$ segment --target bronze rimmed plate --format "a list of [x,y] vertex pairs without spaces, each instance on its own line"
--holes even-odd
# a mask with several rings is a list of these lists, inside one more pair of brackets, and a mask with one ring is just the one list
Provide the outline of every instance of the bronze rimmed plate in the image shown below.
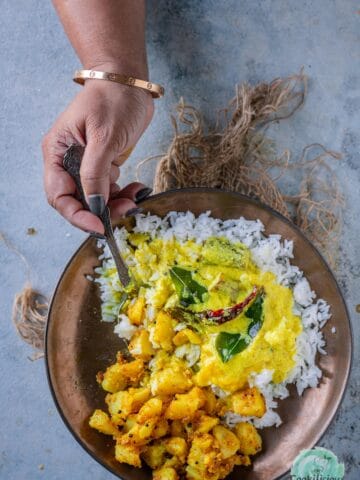
[[[236,468],[228,479],[242,478],[248,480],[274,480],[288,471],[300,450],[313,447],[324,433],[339,407],[346,386],[350,368],[352,343],[350,323],[346,306],[335,279],[326,263],[318,252],[297,228],[283,217],[269,208],[239,194],[204,188],[194,188],[167,192],[151,197],[140,204],[145,210],[162,217],[171,210],[184,211],[190,210],[196,215],[209,210],[214,217],[225,219],[244,217],[251,220],[260,219],[266,227],[266,234],[276,233],[294,242],[294,264],[303,270],[313,290],[330,304],[332,316],[323,330],[327,344],[327,355],[319,356],[318,363],[323,372],[323,378],[318,388],[307,389],[301,398],[293,391],[290,397],[280,402],[279,412],[284,422],[281,427],[264,429],[261,433],[264,444],[263,452],[256,457],[251,469]],[[151,480],[151,471],[146,468],[138,469],[116,462],[113,456],[113,440],[97,432],[88,426],[88,419],[95,408],[103,408],[105,394],[98,385],[95,378],[97,372],[114,362],[115,354],[121,347],[120,339],[113,334],[113,325],[100,321],[100,301],[97,285],[86,278],[99,263],[95,239],[88,238],[81,246],[71,259],[60,279],[51,302],[46,335],[46,359],[49,382],[57,407],[64,421],[79,443],[99,462],[117,476],[126,480]],[[127,219],[122,224],[130,228],[131,220]],[[336,333],[332,333],[331,328],[336,327]]]

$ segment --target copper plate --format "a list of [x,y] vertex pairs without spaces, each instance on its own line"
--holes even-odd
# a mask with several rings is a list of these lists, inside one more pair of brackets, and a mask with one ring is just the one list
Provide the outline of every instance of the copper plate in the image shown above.
[[[256,457],[252,468],[246,469],[237,467],[228,479],[242,478],[248,480],[271,480],[279,477],[289,470],[294,459],[300,450],[313,447],[324,433],[339,407],[347,382],[351,361],[351,330],[347,309],[335,279],[321,255],[294,225],[269,208],[239,194],[204,188],[173,191],[153,196],[140,204],[144,210],[163,217],[170,210],[185,211],[190,210],[196,215],[211,209],[212,216],[223,219],[236,218],[243,216],[248,219],[260,219],[265,226],[267,234],[276,233],[286,239],[293,240],[295,256],[293,262],[303,270],[314,291],[331,305],[332,317],[324,329],[327,355],[319,357],[318,363],[323,372],[323,378],[319,387],[307,390],[302,397],[298,397],[293,390],[290,397],[280,403],[279,412],[284,422],[280,428],[262,429],[264,451]],[[100,299],[96,284],[87,280],[85,275],[93,273],[93,268],[99,264],[95,239],[87,239],[73,256],[61,277],[54,294],[50,309],[46,338],[46,360],[49,381],[56,405],[64,421],[79,443],[99,462],[117,476],[126,480],[151,480],[151,471],[147,468],[138,469],[116,462],[113,457],[114,448],[112,439],[95,431],[88,426],[88,419],[94,409],[104,407],[104,393],[95,381],[96,373],[114,362],[115,354],[121,345],[120,341],[113,333],[113,324],[100,322]],[[122,223],[129,227],[131,220],[127,219]],[[331,332],[332,327],[336,327],[336,333]]]

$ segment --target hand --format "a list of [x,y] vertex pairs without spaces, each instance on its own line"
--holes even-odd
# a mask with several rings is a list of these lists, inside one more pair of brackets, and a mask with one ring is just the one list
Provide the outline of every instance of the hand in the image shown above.
[[82,204],[75,198],[76,188],[73,180],[63,167],[63,157],[67,148],[74,143],[85,147],[80,174],[82,183],[86,196],[93,194],[103,194],[108,205],[113,219],[123,216],[126,212],[136,206],[134,202],[136,194],[145,187],[139,183],[134,183],[121,190],[116,182],[119,176],[119,166],[123,163],[150,122],[153,114],[153,101],[150,94],[137,88],[125,86],[106,81],[87,80],[85,86],[68,107],[59,117],[43,140],[44,172],[44,183],[48,202],[52,206],[72,224],[86,231],[104,232],[102,224],[98,217],[83,208]]

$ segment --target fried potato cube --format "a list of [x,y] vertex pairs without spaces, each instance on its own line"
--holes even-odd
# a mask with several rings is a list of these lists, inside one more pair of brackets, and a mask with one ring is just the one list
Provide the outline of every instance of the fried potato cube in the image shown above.
[[118,439],[115,448],[115,459],[121,463],[126,463],[133,466],[137,467],[141,467],[140,448],[136,446],[132,445],[122,445]]
[[[123,429],[124,432],[126,433],[130,431],[131,429],[137,422],[136,423],[137,414],[130,414],[126,419]],[[112,416],[112,420],[114,417],[115,416]]]
[[185,428],[183,423],[179,420],[175,420],[171,422],[170,432],[172,437],[179,437],[186,438],[187,436]]
[[183,394],[176,394],[176,398],[170,404],[167,409],[165,413],[165,417],[172,420],[178,420],[189,419],[193,418],[195,414],[204,404],[206,399],[204,394],[201,388],[197,387],[193,387],[189,393]]
[[[165,468],[173,468],[177,471],[178,471],[182,468],[183,464],[178,457],[174,456],[170,457],[172,458],[166,458],[166,459],[162,467]],[[169,455],[171,454],[166,454],[166,456]]]
[[176,333],[176,334],[173,338],[173,343],[177,346],[179,346],[189,342],[193,344],[201,345],[201,338],[195,332],[188,328],[186,328],[182,330]]
[[107,368],[105,372],[102,377],[101,385],[104,390],[108,392],[113,393],[123,390],[127,387],[127,379],[124,375],[122,369],[123,365],[119,363],[115,363]]
[[108,415],[103,411],[97,408],[92,415],[89,421],[89,426],[99,431],[104,434],[115,436],[119,435],[119,431],[116,427],[111,421]]
[[168,421],[164,418],[160,418],[156,424],[156,425],[152,434],[152,437],[156,439],[160,438],[168,434],[169,430],[169,426]]
[[113,394],[108,394],[105,399],[108,406],[109,411],[112,416],[117,414],[121,418],[125,419],[132,412],[133,404],[133,399],[131,395],[130,395],[128,391],[121,391]]
[[218,425],[213,428],[213,434],[219,444],[220,451],[224,460],[230,457],[236,453],[240,446],[240,442],[237,436],[230,430],[226,428],[221,425]]
[[170,467],[163,467],[161,468],[153,471],[153,480],[177,480],[180,478],[179,477],[175,469]]
[[141,407],[150,397],[150,389],[147,387],[140,387],[138,388],[129,388],[128,391],[131,396],[132,396],[133,400],[133,406],[134,412],[138,412]]
[[153,395],[173,395],[177,393],[182,393],[188,391],[192,386],[192,382],[187,373],[186,369],[174,368],[171,366],[155,373],[151,376],[150,381],[151,391]]
[[127,315],[131,324],[139,326],[143,322],[145,315],[145,298],[143,297],[139,297],[133,302],[131,302],[129,306],[127,311]]
[[217,417],[213,417],[206,415],[202,415],[199,420],[199,421],[196,426],[196,433],[207,433],[211,431],[219,422],[219,418]]
[[156,469],[163,465],[165,460],[165,456],[166,450],[164,445],[160,443],[149,446],[146,447],[141,455],[144,460],[152,469]]
[[149,361],[155,352],[153,348],[149,338],[149,334],[147,330],[141,329],[134,333],[133,337],[132,337],[130,342],[128,348],[133,357],[141,359],[145,361]]
[[128,378],[130,382],[136,383],[139,381],[144,372],[144,362],[142,359],[138,358],[130,362],[122,364],[121,367],[124,377]]
[[145,445],[151,438],[153,432],[155,428],[158,418],[154,418],[147,420],[144,424],[140,424],[136,423],[131,429],[120,438],[120,443],[124,444]]
[[172,340],[174,336],[173,323],[172,317],[163,311],[160,311],[156,317],[155,326],[153,333],[153,341],[166,351],[170,351],[173,349]]
[[240,441],[239,452],[244,455],[254,455],[260,451],[262,447],[262,441],[261,437],[256,429],[252,424],[245,422],[241,422],[236,425],[234,429],[237,436]]
[[161,414],[163,403],[161,399],[155,397],[150,399],[141,407],[137,416],[137,422],[139,423],[143,423],[150,418],[158,416],[162,415]]
[[240,415],[245,416],[249,416],[262,417],[266,411],[266,407],[264,398],[260,391],[255,387],[247,388],[247,389],[236,392],[230,396],[230,407],[233,412]]
[[217,413],[218,407],[218,401],[214,393],[209,389],[203,389],[203,393],[204,393],[206,399],[204,407],[205,411],[210,415]]
[[117,414],[113,414],[115,415],[111,415],[111,421],[114,425],[123,427],[125,424],[124,418],[121,415]]
[[251,464],[251,460],[249,456],[248,455],[244,455],[238,454],[234,456],[234,465],[250,466]]
[[186,478],[189,480],[210,480],[218,478],[218,476],[209,475],[207,466],[209,463],[209,455],[213,450],[214,437],[209,434],[205,434],[201,435],[197,435],[193,438],[187,460],[186,474],[187,474]]
[[181,437],[172,437],[170,438],[165,440],[164,443],[167,452],[174,456],[175,456],[182,462],[180,463],[185,463],[187,455],[188,449],[187,443],[185,439]]
[[121,418],[126,419],[129,414],[136,412],[138,412],[142,405],[148,400],[150,396],[150,392],[149,388],[145,387],[139,388],[131,388],[127,391],[123,391],[112,394],[108,394],[105,399],[109,409],[110,414],[113,415],[118,414]]

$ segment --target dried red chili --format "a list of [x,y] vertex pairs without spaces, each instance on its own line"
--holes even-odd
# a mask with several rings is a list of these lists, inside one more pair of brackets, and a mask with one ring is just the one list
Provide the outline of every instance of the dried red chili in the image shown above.
[[214,321],[218,324],[224,323],[238,316],[249,304],[257,295],[259,292],[259,288],[256,286],[254,286],[252,292],[241,302],[231,307],[215,310],[208,310],[195,315],[203,318],[210,319]]

